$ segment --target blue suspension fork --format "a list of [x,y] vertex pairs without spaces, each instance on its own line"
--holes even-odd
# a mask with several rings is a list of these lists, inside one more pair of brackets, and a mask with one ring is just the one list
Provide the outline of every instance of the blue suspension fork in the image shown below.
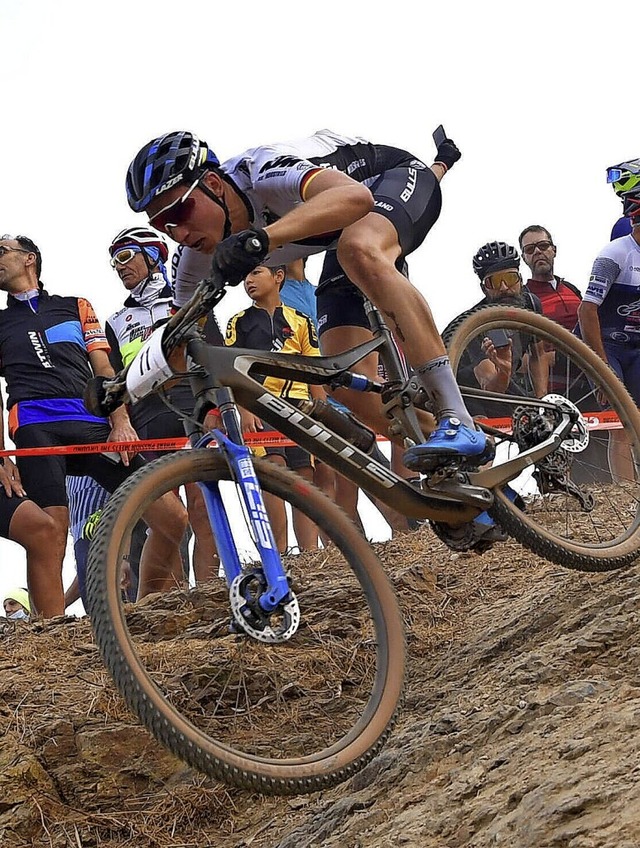
[[[214,441],[223,453],[231,470],[232,476],[240,490],[253,532],[253,536],[267,584],[266,591],[259,597],[259,606],[267,613],[272,612],[289,594],[289,585],[276,544],[265,506],[261,489],[253,465],[250,449],[243,443],[234,402],[230,390],[222,389],[218,392],[219,409],[224,426],[231,439],[218,429],[208,433],[198,440],[196,447],[204,447]],[[200,482],[199,486],[202,492],[228,585],[242,573],[242,566],[226,509],[217,482]]]

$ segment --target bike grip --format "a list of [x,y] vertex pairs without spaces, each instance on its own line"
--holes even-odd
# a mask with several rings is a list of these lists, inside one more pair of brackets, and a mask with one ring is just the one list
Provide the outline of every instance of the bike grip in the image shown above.
[[262,244],[260,240],[257,236],[253,236],[246,241],[244,246],[247,253],[252,254],[260,254],[262,250]]

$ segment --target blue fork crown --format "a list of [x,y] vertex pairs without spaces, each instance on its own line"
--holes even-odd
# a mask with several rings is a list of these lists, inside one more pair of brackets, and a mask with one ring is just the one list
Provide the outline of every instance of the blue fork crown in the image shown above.
[[[245,445],[235,443],[219,430],[213,430],[198,440],[196,447],[204,447],[215,441],[227,460],[234,478],[240,489],[253,531],[254,539],[267,585],[259,600],[260,607],[266,612],[272,612],[290,593],[289,585],[275,541],[264,502],[260,485],[254,470],[250,449]],[[198,484],[202,491],[228,585],[242,572],[242,567],[227,514],[217,482],[203,482]]]

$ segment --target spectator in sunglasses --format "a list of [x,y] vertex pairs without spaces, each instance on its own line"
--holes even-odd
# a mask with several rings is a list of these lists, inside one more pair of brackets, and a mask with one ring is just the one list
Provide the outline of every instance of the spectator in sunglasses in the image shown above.
[[[108,360],[109,345],[90,303],[83,298],[50,295],[41,284],[40,275],[42,263],[40,252],[31,240],[21,236],[0,236],[0,289],[7,292],[7,308],[0,310],[0,373],[6,380],[9,434],[17,448],[49,447],[133,440],[137,438],[124,407],[116,409],[109,420],[91,415],[84,405],[83,396],[87,381],[95,375],[109,377],[115,373]],[[17,467],[5,459],[5,468],[11,480],[20,482],[26,492],[51,519],[53,526],[48,538],[49,578],[45,616],[64,613],[64,599],[61,575],[69,522],[65,474],[76,476],[87,474],[112,493],[144,461],[141,457],[123,452],[111,457],[102,452],[77,455],[52,454],[18,457]],[[144,517],[151,529],[141,567],[140,596],[165,587],[168,577],[168,565],[176,552],[186,526],[186,513],[175,495],[168,493],[151,506]],[[36,605],[40,603],[34,586],[30,585]],[[4,431],[4,421],[0,414],[0,431]]]
[[[531,277],[524,287],[540,299],[544,315],[570,331],[574,331],[578,324],[578,311],[582,298],[580,289],[554,273],[556,247],[548,230],[542,226],[533,224],[525,228],[518,238],[524,261],[531,271]],[[596,409],[591,388],[586,384],[583,375],[576,375],[573,369],[567,367],[567,360],[550,345],[546,343],[544,352],[549,372],[548,390],[566,397],[576,403],[582,412],[589,413]],[[576,483],[590,483],[597,477],[603,482],[610,482],[599,469],[606,469],[607,435],[605,430],[596,438],[592,438],[580,461],[575,463],[572,470],[572,480]]]
[[[476,339],[465,354],[458,370],[458,381],[465,385],[478,386],[489,391],[521,393],[514,382],[523,377],[523,363],[528,358],[533,367],[532,372],[538,385],[536,393],[544,393],[545,381],[544,369],[536,351],[536,356],[529,356],[529,340],[521,338],[519,334],[497,329],[483,339]],[[516,305],[542,314],[541,302],[535,295],[523,288],[523,281],[519,269],[519,255],[514,247],[502,241],[494,241],[481,246],[473,258],[473,269],[479,278],[484,297],[467,312],[473,312],[489,304]],[[468,403],[474,415],[495,418],[502,410],[498,404],[491,404],[491,409],[484,407],[479,401],[471,399]]]
[[556,247],[548,230],[539,225],[530,225],[523,230],[518,238],[524,261],[532,273],[525,288],[540,300],[544,314],[570,331],[574,330],[578,322],[577,313],[582,296],[578,288],[554,273],[554,265],[556,254]]
[[[508,330],[498,329],[488,333],[486,337],[473,339],[465,351],[458,366],[457,378],[460,385],[509,394],[543,396],[546,392],[547,379],[546,366],[539,344],[534,344],[530,336]],[[513,246],[501,241],[492,241],[481,246],[472,259],[473,269],[479,278],[484,298],[464,314],[470,314],[488,305],[514,305],[542,314],[542,308],[539,299],[524,288],[519,268],[519,254]],[[482,552],[492,543],[505,540],[507,536],[493,521],[487,513],[483,513],[473,521],[473,546],[467,542],[458,549],[465,550],[471,547]],[[470,412],[476,417],[495,418],[512,415],[513,406],[470,398],[467,402]]]
[[[123,307],[109,317],[105,326],[107,340],[111,348],[110,361],[116,373],[128,365],[159,323],[167,319],[173,309],[173,294],[165,267],[169,254],[167,243],[161,235],[145,228],[136,227],[123,230],[115,236],[109,248],[112,265],[127,293]],[[189,383],[184,380],[166,391],[167,399],[173,408],[169,409],[160,396],[154,392],[132,406],[129,411],[134,429],[142,440],[184,437],[185,432],[182,415],[192,415],[194,399]],[[219,563],[203,497],[196,483],[185,486],[189,518],[195,537],[193,564],[196,583],[208,582],[218,575]],[[187,579],[189,572],[188,552],[185,560],[184,544],[182,561],[174,563],[174,577],[179,582],[184,566]],[[146,453],[147,459],[155,459],[161,453]]]

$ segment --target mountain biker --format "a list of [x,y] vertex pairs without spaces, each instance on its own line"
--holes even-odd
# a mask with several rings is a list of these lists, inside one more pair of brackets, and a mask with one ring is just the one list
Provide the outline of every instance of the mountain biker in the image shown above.
[[[405,257],[420,245],[441,211],[439,181],[461,156],[454,142],[447,138],[438,148],[436,160],[430,168],[409,152],[322,130],[307,139],[253,148],[221,164],[209,146],[188,131],[171,132],[144,145],[129,166],[126,183],[129,206],[136,212],[146,211],[152,226],[186,246],[177,278],[176,297],[179,304],[188,299],[190,286],[209,275],[211,265],[229,284],[236,285],[258,264],[286,264],[296,259],[329,249],[317,294],[323,333],[340,336],[342,349],[370,336],[362,303],[352,292],[354,284],[384,313],[433,405],[438,425],[425,443],[407,450],[404,463],[413,468],[429,471],[450,456],[477,465],[493,456],[493,445],[475,426],[464,404],[427,302],[399,271]],[[380,432],[386,432],[387,421],[369,396],[347,401],[354,411]]]
[[[624,202],[624,196],[626,192],[631,190],[640,183],[640,159],[634,159],[632,160],[624,161],[616,165],[607,168],[607,183],[611,184],[617,196]],[[610,241],[631,234],[632,228],[630,220],[623,211],[623,216],[617,220],[611,232]]]

